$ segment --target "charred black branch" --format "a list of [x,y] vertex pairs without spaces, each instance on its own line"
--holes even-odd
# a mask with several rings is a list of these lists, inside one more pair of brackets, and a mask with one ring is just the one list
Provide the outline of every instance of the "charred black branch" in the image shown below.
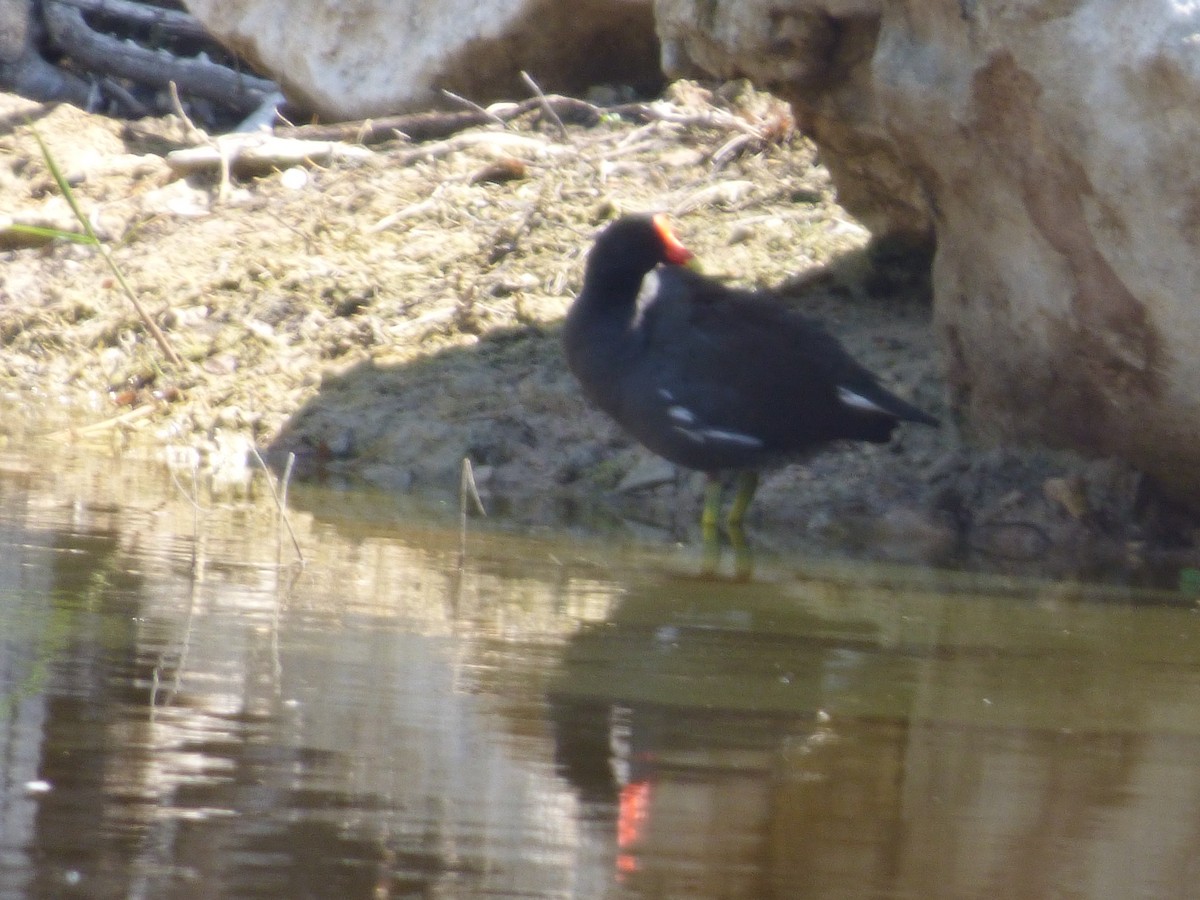
[[131,0],[53,0],[56,4],[74,7],[82,12],[108,20],[137,26],[149,30],[155,30],[177,37],[201,41],[209,39],[207,32],[193,16],[184,12],[136,3]]
[[136,116],[165,112],[179,105],[161,90],[174,82],[179,95],[206,127],[226,128],[279,95],[273,82],[239,71],[227,63],[237,63],[189,13],[127,0],[0,0],[0,88],[37,101],[66,101],[87,109],[101,109],[113,115]]
[[177,58],[164,51],[157,51],[92,30],[85,20],[78,0],[44,0],[43,14],[46,27],[53,42],[80,64],[94,71],[129,79],[136,82],[162,88],[174,81],[181,92],[237,106],[253,107],[265,96],[276,89],[272,82],[236,71],[201,57],[187,59]]

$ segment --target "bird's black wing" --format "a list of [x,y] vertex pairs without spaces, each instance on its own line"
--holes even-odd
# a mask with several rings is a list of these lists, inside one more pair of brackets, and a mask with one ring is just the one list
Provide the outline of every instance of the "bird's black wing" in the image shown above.
[[802,452],[834,439],[886,440],[898,418],[932,421],[925,414],[886,391],[819,323],[784,307],[778,300],[759,293],[733,290],[690,270],[669,267],[657,270],[658,288],[644,310],[642,366],[653,367],[628,380],[640,386],[646,416],[655,414],[652,406],[666,404],[667,412],[692,439],[729,443],[731,452],[741,445],[748,453],[754,445],[763,456]]

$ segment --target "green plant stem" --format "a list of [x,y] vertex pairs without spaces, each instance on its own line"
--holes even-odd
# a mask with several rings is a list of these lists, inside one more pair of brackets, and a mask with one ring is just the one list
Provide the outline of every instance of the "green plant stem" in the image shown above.
[[30,128],[39,146],[51,174],[74,214],[86,233],[89,242],[96,246],[105,262],[147,329],[158,344],[168,361],[174,366],[181,367],[184,363],[165,335],[142,305],[113,258],[107,245],[100,240],[87,216],[83,212],[69,184],[38,131],[31,124]]

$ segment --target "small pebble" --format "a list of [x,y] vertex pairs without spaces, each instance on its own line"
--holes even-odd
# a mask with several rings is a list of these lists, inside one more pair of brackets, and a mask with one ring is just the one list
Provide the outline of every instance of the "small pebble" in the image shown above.
[[309,176],[307,170],[299,166],[294,166],[285,170],[280,177],[280,185],[290,190],[301,190],[308,184]]

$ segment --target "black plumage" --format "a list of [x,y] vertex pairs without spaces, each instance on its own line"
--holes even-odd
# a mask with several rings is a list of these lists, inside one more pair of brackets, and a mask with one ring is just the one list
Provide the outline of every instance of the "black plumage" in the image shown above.
[[[936,419],[888,391],[816,321],[787,308],[770,293],[734,289],[685,266],[691,255],[676,239],[662,216],[626,216],[612,223],[599,236],[587,259],[583,287],[568,314],[563,332],[566,361],[588,397],[645,447],[679,465],[715,475],[728,470],[752,470],[805,458],[835,440],[887,442],[900,420],[936,425]],[[734,506],[738,519],[750,499]]]

